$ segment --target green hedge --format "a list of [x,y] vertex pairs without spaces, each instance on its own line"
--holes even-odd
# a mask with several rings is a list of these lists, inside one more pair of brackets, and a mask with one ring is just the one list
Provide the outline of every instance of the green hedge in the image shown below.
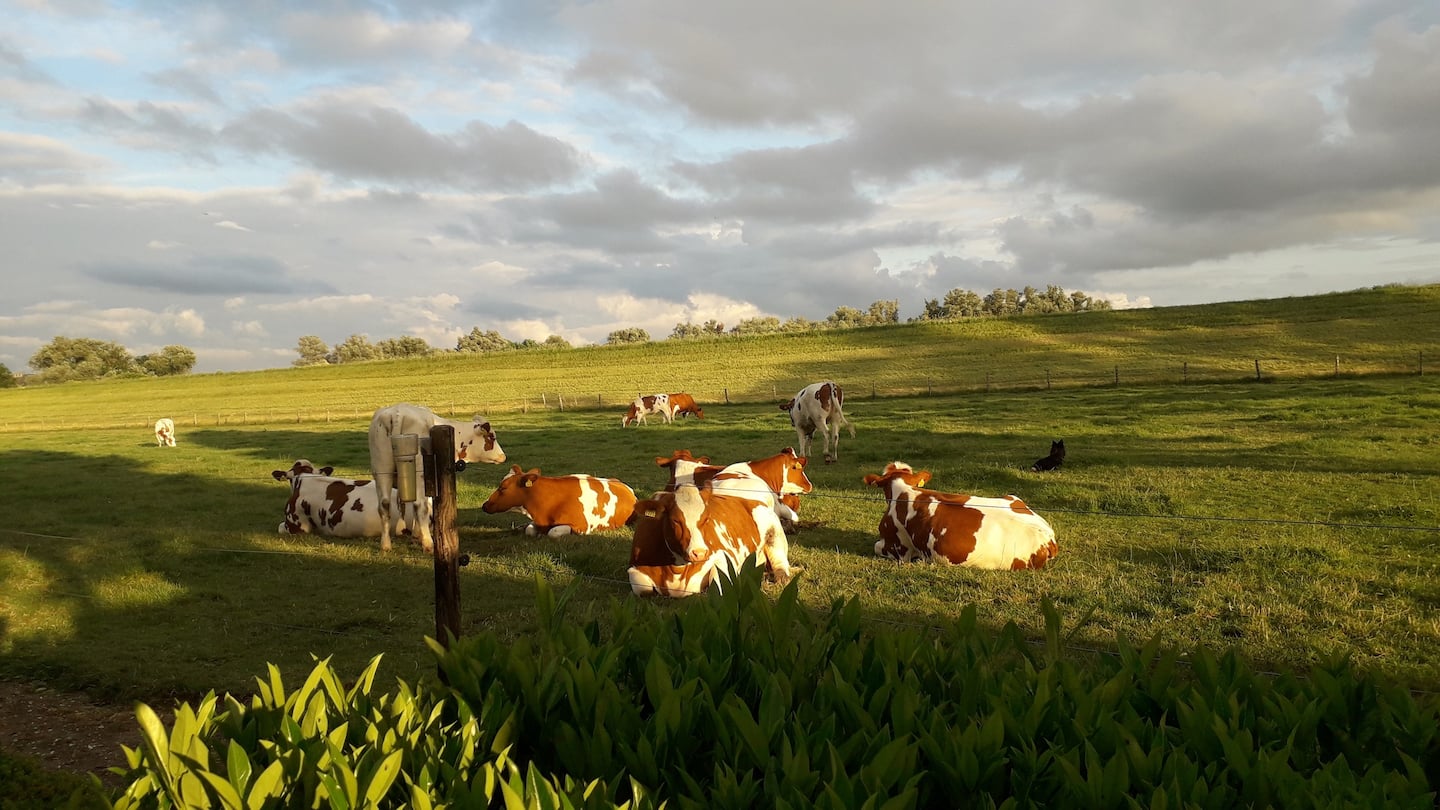
[[1334,662],[1303,677],[1258,675],[1232,653],[1182,656],[1153,642],[1138,648],[1120,641],[1117,656],[1067,656],[1058,613],[1046,605],[1046,643],[1032,646],[1014,626],[983,628],[972,605],[944,631],[863,622],[859,601],[837,602],[829,614],[817,617],[798,603],[794,582],[773,600],[761,590],[759,571],[749,567],[725,592],[674,605],[618,601],[602,622],[567,619],[563,598],[536,582],[543,626],[537,641],[512,645],[488,634],[458,641],[449,652],[434,646],[447,685],[398,683],[389,693],[374,690],[375,661],[347,688],[323,660],[292,693],[273,666],[247,707],[228,696],[181,707],[168,734],[149,707],[139,707],[144,745],[128,754],[127,787],[115,806],[374,807],[894,808],[980,806],[1125,807],[1434,807],[1440,764],[1437,705]]

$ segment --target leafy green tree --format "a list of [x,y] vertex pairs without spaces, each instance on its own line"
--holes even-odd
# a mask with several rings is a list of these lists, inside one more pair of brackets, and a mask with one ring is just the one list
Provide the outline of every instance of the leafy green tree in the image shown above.
[[732,329],[732,333],[738,335],[749,335],[775,333],[781,331],[781,321],[776,317],[756,317],[742,320]]
[[190,349],[182,345],[166,345],[159,353],[151,355],[142,355],[136,358],[136,364],[146,372],[154,376],[169,376],[190,373],[197,361],[195,353]]
[[308,335],[299,338],[296,350],[299,356],[296,360],[292,361],[292,365],[300,367],[327,363],[330,351],[327,345],[318,336]]
[[983,301],[979,295],[973,291],[957,288],[948,292],[944,298],[942,305],[947,319],[956,319],[970,317],[977,317],[984,314]]
[[984,298],[983,303],[984,310],[988,315],[999,316],[1012,315],[1020,312],[1020,295],[1016,290],[995,288],[991,293]]
[[607,344],[616,345],[626,344],[645,343],[650,341],[650,335],[645,329],[638,327],[631,327],[613,331],[607,336]]
[[437,351],[427,341],[417,336],[410,335],[397,338],[392,338],[381,341],[375,345],[382,358],[393,359],[429,356]]
[[801,316],[795,316],[786,320],[781,327],[781,332],[792,333],[813,331],[821,327],[821,324],[810,320]]
[[130,354],[124,347],[116,343],[88,338],[72,338],[57,336],[33,355],[28,362],[43,382],[53,382],[96,379],[132,374],[138,371]]
[[725,334],[725,324],[713,319],[708,319],[701,328],[704,333],[710,336],[721,336]]
[[692,323],[686,322],[684,323],[677,323],[673,329],[668,339],[675,340],[688,340],[700,338],[704,333],[702,327]]
[[541,343],[543,347],[555,349],[568,349],[572,348],[571,344],[565,339],[559,335],[551,334]]
[[381,359],[381,353],[378,347],[374,345],[366,335],[360,334],[352,334],[343,342],[335,346],[333,352],[333,362],[344,363],[360,362]]
[[457,343],[456,350],[460,352],[479,353],[490,353],[514,349],[515,345],[494,330],[482,331],[477,327],[473,327],[469,334],[461,337]]
[[12,388],[18,385],[14,375],[9,368],[0,362],[0,388]]
[[847,306],[840,306],[823,322],[826,328],[851,328],[865,325],[866,314],[857,309]]
[[881,325],[899,323],[899,310],[898,299],[878,300],[871,304],[863,320],[865,325]]

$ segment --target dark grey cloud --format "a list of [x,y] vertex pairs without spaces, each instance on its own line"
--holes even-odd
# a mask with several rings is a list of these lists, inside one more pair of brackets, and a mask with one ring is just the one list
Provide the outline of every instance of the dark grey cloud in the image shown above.
[[697,202],[672,196],[660,189],[644,183],[633,170],[623,170],[598,176],[590,189],[508,198],[499,202],[495,209],[508,220],[505,226],[508,239],[517,243],[558,245],[570,248],[597,248],[623,255],[664,251],[668,245],[657,231],[662,227],[689,224],[706,220],[705,208]]
[[172,294],[233,296],[257,294],[264,295],[319,295],[334,294],[339,291],[327,281],[297,274],[276,259],[260,256],[198,256],[176,263],[142,262],[99,262],[83,267],[81,272],[90,278],[119,286]]
[[55,80],[50,74],[34,65],[22,51],[0,36],[0,76],[9,76],[23,82],[39,84],[56,84]]
[[224,140],[244,152],[285,155],[342,178],[409,184],[440,185],[467,189],[505,191],[541,188],[573,180],[585,165],[585,157],[571,145],[513,120],[498,127],[474,120],[460,131],[444,134],[432,133],[408,116],[394,109],[326,100],[293,112],[272,108],[253,110],[223,129]]

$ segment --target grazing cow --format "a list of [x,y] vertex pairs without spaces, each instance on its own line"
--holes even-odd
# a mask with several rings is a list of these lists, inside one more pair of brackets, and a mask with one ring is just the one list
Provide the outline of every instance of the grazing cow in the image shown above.
[[703,410],[689,393],[668,393],[668,398],[673,417],[680,417],[692,414],[703,420]]
[[903,462],[891,462],[880,475],[866,475],[863,481],[885,492],[889,506],[879,525],[880,540],[875,543],[875,554],[902,561],[925,560],[986,569],[1013,570],[1041,568],[1059,552],[1052,527],[1015,495],[993,498],[944,493],[922,488],[932,478],[928,471],[917,472]]
[[631,520],[637,497],[630,487],[617,479],[594,477],[582,474],[552,477],[542,476],[538,468],[523,473],[518,465],[512,465],[512,469],[481,507],[488,515],[514,510],[525,514],[532,520],[525,530],[528,537],[543,533],[551,537],[559,537],[572,533],[587,534],[595,531],[618,528]]
[[1036,461],[1030,468],[1032,472],[1042,472],[1054,470],[1061,466],[1066,456],[1064,440],[1052,441],[1049,455]]
[[733,576],[743,562],[753,554],[759,554],[776,581],[782,585],[791,578],[787,540],[777,514],[762,501],[733,497],[687,484],[679,486],[674,493],[659,493],[655,498],[639,502],[636,507],[635,536],[632,545],[631,564],[627,573],[633,592],[639,596],[682,597],[700,593],[713,584],[719,585],[714,573],[724,570]]
[[[333,468],[329,466],[317,468],[306,459],[298,459],[289,470],[273,470],[272,475],[277,481],[288,482],[291,490],[278,531],[283,534],[313,534],[324,537],[347,538],[373,537],[381,535],[379,501],[374,483],[366,480],[332,477]],[[398,535],[413,535],[412,526],[405,523],[398,511],[392,518],[391,531]]]
[[838,460],[839,433],[842,426],[848,426],[851,438],[855,436],[854,429],[842,412],[843,393],[839,385],[829,380],[812,384],[801,390],[794,398],[779,406],[780,410],[789,413],[792,425],[796,429],[800,455],[809,457],[811,448],[812,438],[817,430],[821,433],[824,443],[824,456],[826,464]]
[[176,446],[175,433],[175,428],[173,420],[169,418],[162,418],[157,420],[154,426],[154,432],[157,445],[163,447],[172,447]]
[[639,396],[630,404],[626,414],[622,419],[622,428],[632,423],[645,424],[647,414],[660,414],[666,423],[671,423],[675,415],[671,405],[668,394],[661,393],[645,396]]
[[[381,521],[381,549],[390,550],[390,517],[397,473],[391,438],[403,434],[415,434],[423,438],[428,437],[431,428],[437,425],[447,425],[455,429],[455,461],[501,464],[506,458],[488,421],[477,414],[470,425],[440,417],[424,407],[406,403],[379,408],[373,416],[369,431],[369,441],[371,472],[378,486]],[[415,508],[416,514],[410,523],[419,527],[422,546],[428,552],[434,547],[430,531],[429,504],[423,494],[423,453],[416,457],[416,491],[419,495]]]

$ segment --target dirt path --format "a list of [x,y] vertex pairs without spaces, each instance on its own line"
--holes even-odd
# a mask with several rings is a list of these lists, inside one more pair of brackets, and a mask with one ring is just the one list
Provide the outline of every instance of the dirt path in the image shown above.
[[108,767],[126,765],[121,744],[134,748],[139,745],[139,729],[132,707],[97,704],[85,696],[52,690],[36,682],[0,679],[0,750],[33,757],[49,768],[79,773],[95,772],[107,785],[118,785],[118,780],[107,772]]

